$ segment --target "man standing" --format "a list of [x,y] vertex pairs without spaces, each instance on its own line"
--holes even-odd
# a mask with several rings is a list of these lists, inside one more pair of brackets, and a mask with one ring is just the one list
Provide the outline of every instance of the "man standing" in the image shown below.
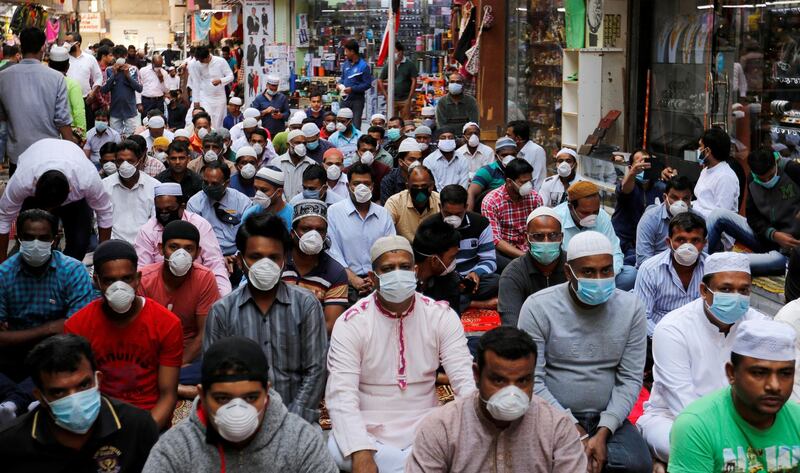
[[359,43],[354,39],[349,39],[344,42],[344,55],[346,60],[342,62],[342,73],[338,85],[337,85],[341,96],[340,107],[352,110],[353,125],[360,130],[363,111],[365,103],[365,94],[372,86],[373,79],[370,67],[364,59],[359,55]]
[[[394,82],[394,108],[392,112],[386,114],[399,116],[405,119],[411,119],[411,111],[416,92],[417,79],[419,72],[414,62],[405,57],[405,48],[403,44],[398,41],[395,46],[395,69],[396,67]],[[384,67],[381,74],[380,79],[377,84],[380,94],[388,98],[388,67]]]
[[247,16],[247,27],[248,33],[251,37],[251,38],[259,33],[259,29],[260,27],[257,13],[254,6],[251,10],[251,14]]
[[530,125],[525,121],[513,121],[508,124],[506,132],[506,137],[510,138],[516,142],[517,148],[517,157],[524,159],[530,164],[533,169],[533,180],[534,190],[539,192],[547,175],[546,163],[547,159],[544,149],[530,139]]
[[149,111],[155,109],[164,112],[164,95],[170,91],[165,80],[166,74],[163,68],[163,59],[159,54],[153,55],[151,64],[144,67],[139,71],[139,77],[142,85],[141,98],[142,109],[141,112],[142,116],[147,116]]
[[632,294],[616,289],[614,285],[613,249],[610,241],[602,234],[588,230],[572,238],[567,249],[566,275],[569,282],[542,290],[527,299],[521,310],[518,325],[534,339],[538,350],[535,379],[535,393],[569,414],[581,438],[592,472],[600,472],[606,467],[631,473],[652,473],[652,462],[647,446],[633,425],[626,420],[639,395],[646,350],[646,320],[641,302]]
[[136,143],[130,140],[123,140],[117,147],[115,162],[119,171],[103,179],[105,190],[110,195],[114,210],[112,234],[113,238],[133,243],[139,230],[154,214],[154,190],[159,181],[142,172],[138,169],[140,162],[140,148]]
[[208,351],[215,342],[225,337],[242,336],[255,341],[267,357],[274,388],[287,403],[289,411],[300,416],[310,423],[317,422],[319,417],[318,407],[324,390],[327,339],[322,306],[311,292],[280,280],[287,256],[291,250],[291,240],[285,227],[277,215],[259,214],[245,220],[237,235],[238,263],[243,268],[247,282],[213,305],[205,327],[204,351]]
[[[0,75],[0,119],[8,121],[8,144],[6,151],[10,161],[9,176],[15,173],[20,155],[30,146],[41,139],[62,137],[66,140],[73,140],[71,126],[72,122],[67,99],[67,88],[64,74],[43,66],[41,61],[45,48],[45,33],[31,26],[20,33],[21,50],[23,57],[19,64],[5,70]],[[6,249],[0,249],[0,253],[5,253]]]
[[20,211],[31,208],[46,210],[62,220],[66,242],[64,254],[82,261],[87,251],[92,230],[93,213],[96,214],[100,242],[110,239],[114,215],[111,200],[95,167],[78,146],[68,140],[44,139],[33,145],[23,154],[19,170],[8,182],[0,201],[0,262],[6,259],[11,226]]
[[334,326],[328,360],[329,377],[325,397],[333,425],[333,435],[329,436],[328,446],[339,468],[355,472],[368,471],[401,472],[411,450],[414,433],[420,423],[438,404],[434,387],[437,367],[443,366],[458,398],[471,396],[475,390],[475,383],[470,372],[471,359],[461,325],[456,314],[447,305],[438,303],[416,292],[413,251],[407,239],[399,236],[380,238],[372,245],[370,253],[371,265],[369,277],[376,290],[347,311]]
[[269,75],[266,80],[267,84],[264,92],[256,97],[250,106],[260,111],[261,123],[263,127],[269,131],[271,137],[275,137],[279,133],[286,129],[286,121],[289,115],[289,101],[287,96],[278,90],[280,84],[280,80],[277,76]]
[[469,95],[464,94],[463,87],[464,79],[459,73],[452,73],[449,77],[448,90],[448,94],[437,102],[435,111],[436,123],[436,127],[439,132],[449,131],[455,134],[462,130],[465,124],[469,122],[479,123],[479,108],[476,99]]
[[66,35],[65,40],[65,44],[69,49],[69,69],[66,76],[77,81],[81,87],[85,106],[87,129],[92,129],[95,125],[95,121],[94,108],[96,104],[97,95],[103,82],[103,75],[97,60],[92,54],[88,54],[83,51],[82,44],[82,36],[76,32],[71,32]]
[[454,471],[465,473],[480,473],[492,471],[525,471],[535,473],[582,473],[587,467],[583,446],[569,416],[552,406],[545,400],[533,394],[534,386],[533,374],[537,358],[536,345],[527,333],[512,327],[499,327],[488,332],[480,338],[472,371],[479,391],[440,408],[426,418],[418,429],[412,452],[405,471],[411,473]]
[[136,102],[136,94],[142,92],[142,86],[139,80],[138,71],[136,67],[126,63],[124,59],[128,53],[123,45],[116,45],[112,51],[116,60],[112,67],[106,69],[106,75],[105,82],[100,91],[111,94],[110,117],[110,126],[124,137],[133,134],[138,124],[138,113]]
[[669,467],[670,473],[711,473],[723,471],[796,471],[798,464],[794,452],[800,444],[800,405],[789,400],[795,375],[795,356],[794,345],[796,334],[790,325],[781,322],[752,320],[742,323],[732,347],[730,362],[725,365],[725,372],[730,386],[710,394],[691,404],[676,420],[670,436],[671,452]]
[[222,57],[211,55],[208,46],[198,46],[195,55],[196,61],[189,63],[189,86],[192,90],[195,107],[201,107],[208,112],[211,118],[211,125],[212,129],[222,128],[222,124],[226,114],[227,97],[225,86],[233,81],[234,76],[227,62]]
[[[248,67],[253,68],[258,54],[258,49],[254,42],[254,37],[250,36],[250,43],[247,47],[247,52],[246,54]],[[250,75],[248,78],[248,83],[252,84],[252,76],[253,72],[251,71]],[[249,26],[253,17],[249,15],[247,21]],[[252,85],[251,89],[252,92]]]

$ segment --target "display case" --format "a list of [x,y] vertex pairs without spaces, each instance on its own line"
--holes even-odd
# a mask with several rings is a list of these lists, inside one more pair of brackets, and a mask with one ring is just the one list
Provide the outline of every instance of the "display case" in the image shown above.
[[545,148],[548,156],[554,156],[561,144],[562,74],[563,50],[565,46],[565,38],[563,4],[563,0],[509,0],[509,14],[507,56],[508,97],[507,112],[507,120],[525,120],[531,123],[533,140]]

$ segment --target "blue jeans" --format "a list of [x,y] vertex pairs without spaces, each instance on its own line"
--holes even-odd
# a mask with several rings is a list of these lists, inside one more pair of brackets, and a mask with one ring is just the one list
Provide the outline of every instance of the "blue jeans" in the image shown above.
[[624,264],[619,274],[617,274],[615,279],[616,287],[621,290],[627,291],[631,291],[634,287],[636,278],[638,271],[634,266]]
[[198,359],[198,360],[185,367],[181,367],[179,375],[179,385],[185,385],[195,386],[201,383],[201,375],[202,359]]
[[780,251],[767,249],[757,238],[748,224],[746,218],[732,211],[718,209],[711,212],[706,221],[708,232],[708,249],[711,254],[722,250],[721,238],[723,233],[727,234],[738,242],[748,247],[754,252],[747,255],[750,261],[751,272],[753,276],[776,275],[785,274],[787,259]]
[[[607,461],[602,470],[603,473],[652,473],[652,457],[647,445],[637,429],[626,419],[621,426],[610,436],[607,442]],[[578,413],[572,413],[579,423],[589,435],[595,435],[598,425],[601,415],[593,413],[582,414]]]

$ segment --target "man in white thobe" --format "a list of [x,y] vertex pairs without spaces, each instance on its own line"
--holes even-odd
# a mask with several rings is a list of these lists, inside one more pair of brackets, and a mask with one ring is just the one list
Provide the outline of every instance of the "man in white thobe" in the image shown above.
[[196,61],[189,63],[189,85],[192,90],[194,107],[202,107],[210,114],[212,129],[221,129],[227,112],[227,96],[225,86],[233,81],[233,73],[228,64],[223,58],[211,55],[207,46],[201,46],[196,49]]

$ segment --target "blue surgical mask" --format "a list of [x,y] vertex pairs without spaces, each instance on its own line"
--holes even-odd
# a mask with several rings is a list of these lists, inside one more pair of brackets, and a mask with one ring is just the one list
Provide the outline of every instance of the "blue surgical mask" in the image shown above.
[[87,432],[98,417],[101,404],[101,396],[98,390],[96,376],[95,378],[95,386],[89,389],[81,391],[57,400],[47,403],[53,415],[56,424],[61,427],[71,432],[78,434],[83,434]]
[[702,166],[704,165],[705,161],[705,156],[703,152],[704,148],[700,148],[696,150],[696,158],[698,163]]
[[394,128],[387,130],[386,135],[387,139],[393,142],[398,140],[400,138],[401,134],[400,130],[395,128]]
[[306,143],[306,146],[308,150],[316,150],[319,146],[319,142],[318,140],[316,141]]
[[616,288],[614,277],[601,279],[585,278],[578,278],[570,266],[570,271],[577,280],[577,287],[576,294],[579,300],[585,304],[595,306],[603,304],[607,302],[613,294]]
[[102,133],[106,131],[108,126],[108,123],[100,121],[96,121],[95,126],[95,128],[98,133]]
[[308,190],[310,189],[304,189],[302,192],[303,198],[306,199],[320,200],[320,189]]
[[635,178],[640,183],[645,181],[645,175],[644,171],[642,171],[636,174]]
[[776,172],[776,174],[769,180],[765,182],[760,180],[756,174],[751,172],[753,180],[755,183],[765,188],[770,189],[774,188],[778,183],[780,179],[780,175]]
[[535,260],[544,265],[548,265],[557,259],[561,253],[561,242],[530,242],[530,253]]
[[736,293],[730,293],[714,292],[709,289],[713,297],[713,302],[711,306],[704,304],[715,318],[724,324],[731,325],[735,323],[743,317],[749,309],[750,305],[750,297]]

